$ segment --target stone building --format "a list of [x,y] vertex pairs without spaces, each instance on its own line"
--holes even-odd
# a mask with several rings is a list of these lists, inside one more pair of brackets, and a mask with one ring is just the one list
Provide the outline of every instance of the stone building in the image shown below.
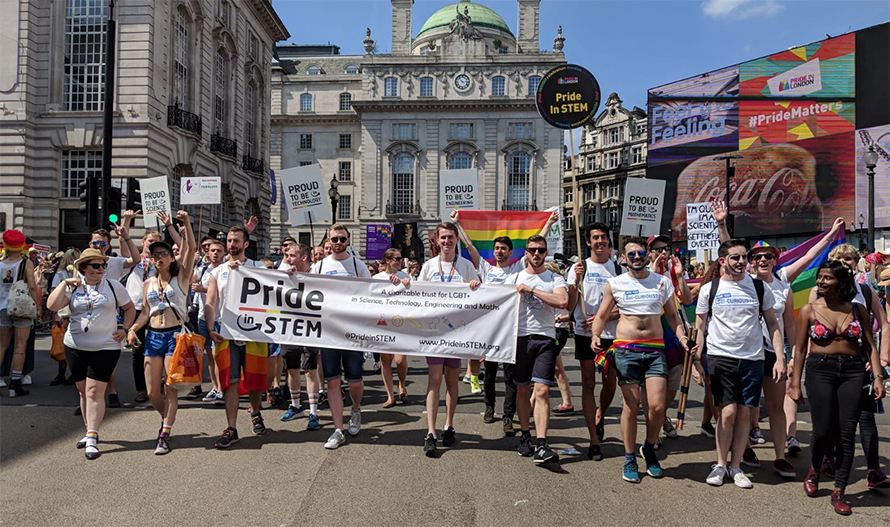
[[[628,177],[646,177],[647,113],[636,106],[631,110],[624,108],[617,93],[610,93],[603,110],[592,123],[583,128],[577,156],[578,181],[580,193],[579,216],[582,232],[582,245],[586,225],[597,221],[613,227],[612,231],[617,232],[620,227],[624,198],[624,183]],[[564,206],[570,213],[574,208],[571,163],[567,160],[563,182]],[[564,242],[566,254],[576,254],[574,247],[575,235],[567,235]],[[566,231],[571,233],[575,227],[572,217],[567,213]]]
[[[202,232],[221,230],[249,215],[258,215],[268,227],[271,192],[268,170],[271,61],[274,43],[290,37],[268,0],[116,0],[115,5],[117,51],[112,178],[126,193],[127,179],[168,175],[174,208],[178,206],[179,179],[190,175],[222,177],[223,199],[221,206],[203,207]],[[0,51],[5,59],[0,66],[0,222],[2,228],[19,228],[36,241],[55,247],[84,246],[89,232],[79,211],[78,184],[89,175],[102,173],[104,65],[108,0],[6,0],[0,3]],[[192,206],[193,217],[200,210]]]
[[[340,197],[337,218],[353,230],[353,245],[364,258],[364,225],[416,222],[423,238],[439,221],[439,171],[448,168],[475,168],[478,172],[480,209],[540,210],[558,204],[564,132],[548,126],[537,114],[533,95],[543,74],[565,61],[561,33],[554,41],[553,50],[540,51],[538,22],[540,0],[518,0],[517,35],[498,14],[481,4],[465,0],[439,9],[413,33],[411,0],[392,0],[392,53],[376,54],[377,46],[368,29],[362,55],[340,55],[337,46],[279,46],[273,69],[271,160],[274,171],[318,162],[329,182],[336,174]],[[288,233],[309,242],[309,226],[290,227],[277,206],[273,208],[273,238],[277,241]],[[316,227],[314,242],[318,243],[325,229]]]

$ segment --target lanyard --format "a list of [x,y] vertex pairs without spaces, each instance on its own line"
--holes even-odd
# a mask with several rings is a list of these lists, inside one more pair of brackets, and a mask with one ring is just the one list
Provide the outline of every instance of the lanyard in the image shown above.
[[[458,256],[456,252],[448,279],[449,284],[451,282],[456,268],[456,264]],[[442,259],[439,255],[438,266],[439,274],[441,282],[445,282],[444,275],[442,268]]]
[[[98,295],[98,291],[101,286],[101,281],[97,284],[96,288],[91,291],[87,289],[87,285],[85,281],[83,282],[84,296],[84,300],[86,303],[87,311],[86,316],[88,320],[91,319]],[[94,298],[92,293],[96,293],[96,297]]]

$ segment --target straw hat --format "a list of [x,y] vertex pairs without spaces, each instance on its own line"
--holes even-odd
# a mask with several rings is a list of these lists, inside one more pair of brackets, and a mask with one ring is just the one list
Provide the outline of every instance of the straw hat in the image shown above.
[[97,249],[90,248],[83,251],[78,259],[73,264],[74,268],[79,270],[80,266],[84,263],[93,260],[97,259],[101,259],[103,262],[107,262],[108,256],[104,255]]
[[880,280],[877,285],[882,287],[886,286],[890,286],[890,267],[886,267],[888,268],[883,269],[880,275]]

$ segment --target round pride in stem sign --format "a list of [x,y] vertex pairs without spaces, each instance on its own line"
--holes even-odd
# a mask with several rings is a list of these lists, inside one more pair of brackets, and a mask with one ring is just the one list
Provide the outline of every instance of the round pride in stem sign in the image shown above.
[[600,103],[601,97],[600,88],[596,79],[589,71],[579,65],[567,64],[552,69],[544,76],[539,84],[536,96],[536,104],[539,113],[545,121],[558,128],[569,129],[579,128],[593,119]]

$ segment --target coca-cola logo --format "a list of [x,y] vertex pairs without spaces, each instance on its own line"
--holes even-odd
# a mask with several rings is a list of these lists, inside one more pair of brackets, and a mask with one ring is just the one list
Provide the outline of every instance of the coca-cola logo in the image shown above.
[[[783,167],[778,170],[768,179],[747,178],[739,182],[733,180],[730,184],[730,208],[736,215],[753,215],[754,213],[781,217],[800,214],[804,210],[821,207],[812,181],[808,181],[803,172],[797,168]],[[722,199],[725,195],[725,180],[719,176],[712,176],[704,181],[693,202],[698,203],[707,202],[713,199]]]

